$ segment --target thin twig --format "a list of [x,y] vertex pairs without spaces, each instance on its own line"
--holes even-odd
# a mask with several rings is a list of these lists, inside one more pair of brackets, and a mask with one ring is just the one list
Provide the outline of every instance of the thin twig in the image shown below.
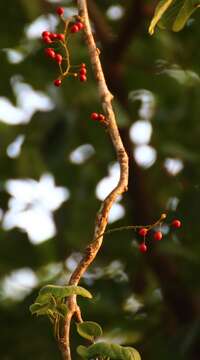
[[[113,96],[110,92],[107,86],[99,57],[99,51],[96,46],[92,32],[89,20],[86,0],[77,0],[77,4],[80,16],[84,19],[85,27],[85,39],[94,73],[97,83],[100,98],[102,105],[108,124],[107,129],[113,144],[120,167],[120,178],[117,185],[106,198],[103,202],[99,211],[96,217],[93,240],[87,248],[84,256],[73,273],[69,282],[70,285],[77,285],[90,264],[93,262],[102,244],[104,234],[108,221],[108,216],[111,208],[117,197],[128,189],[128,157],[125,150],[120,136],[112,106],[112,102]],[[64,322],[64,328],[63,335],[60,342],[62,352],[64,360],[71,360],[70,343],[70,339],[69,341],[71,320],[73,316],[80,312],[76,300],[76,296],[72,296],[68,298],[68,313]]]

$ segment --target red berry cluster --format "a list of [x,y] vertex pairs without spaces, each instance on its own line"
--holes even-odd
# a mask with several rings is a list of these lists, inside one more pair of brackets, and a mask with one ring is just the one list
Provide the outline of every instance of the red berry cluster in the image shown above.
[[42,37],[43,41],[47,44],[51,44],[55,41],[60,41],[64,42],[65,38],[65,37],[63,33],[54,33],[47,31],[43,31],[42,33]]
[[107,121],[106,120],[105,116],[103,114],[94,112],[90,114],[92,115],[90,116],[92,120],[103,122]]
[[78,21],[72,25],[70,29],[71,34],[72,33],[76,33],[80,31],[84,28],[84,24],[80,21]]
[[[148,248],[147,244],[146,243],[146,237],[148,234],[150,229],[144,227],[139,229],[138,233],[142,238],[143,236],[143,241],[139,246],[139,250],[142,254],[143,253],[147,252]],[[162,240],[163,236],[163,233],[160,231],[155,231],[153,234],[153,240],[158,241]],[[171,223],[171,227],[175,229],[177,229],[181,227],[181,221],[177,219],[174,219]]]
[[82,63],[80,68],[79,72],[78,76],[79,74],[79,79],[82,83],[83,82],[87,81],[87,71],[86,64]]
[[74,67],[79,68],[78,73],[72,70],[73,66],[71,66],[70,61],[70,55],[67,43],[67,40],[69,33],[74,33],[79,31],[84,28],[84,24],[80,16],[74,16],[65,20],[64,15],[64,8],[59,6],[56,10],[57,15],[60,17],[64,25],[63,33],[56,33],[50,32],[46,30],[42,32],[42,39],[44,43],[48,45],[58,43],[62,49],[61,53],[50,47],[45,49],[45,54],[50,58],[54,60],[59,66],[60,73],[58,77],[54,82],[54,85],[58,87],[61,86],[63,79],[69,76],[78,77],[81,82],[85,82],[87,79],[87,72],[86,65],[82,64]]
[[46,48],[45,50],[45,54],[52,59],[53,59],[59,64],[61,64],[63,59],[62,55],[59,53],[55,53],[54,49],[52,48]]

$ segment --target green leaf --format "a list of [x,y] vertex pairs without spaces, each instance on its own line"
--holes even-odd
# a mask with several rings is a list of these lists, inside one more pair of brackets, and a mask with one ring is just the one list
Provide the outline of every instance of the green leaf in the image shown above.
[[124,347],[117,344],[112,344],[101,342],[99,342],[88,347],[80,346],[77,349],[78,354],[84,359],[90,359],[97,356],[107,357],[114,360],[141,360],[141,358],[137,350],[133,348],[129,347]]
[[149,28],[149,32],[152,36],[153,35],[155,28],[157,24],[165,12],[174,1],[175,0],[161,0],[158,4],[155,10],[155,13],[153,18],[150,24]]
[[67,305],[65,304],[59,304],[45,303],[47,304],[33,303],[29,308],[32,314],[41,315],[57,314],[58,315],[62,317],[65,317],[67,313]]
[[200,6],[196,0],[185,0],[183,5],[180,10],[173,25],[172,29],[177,32],[181,30],[185,25],[187,21],[194,11]]
[[103,332],[101,327],[98,323],[90,321],[84,321],[86,322],[78,323],[77,326],[77,330],[80,336],[89,340],[95,340],[93,339],[101,336]]
[[60,299],[66,297],[73,295],[78,295],[89,298],[92,298],[92,296],[90,292],[84,288],[82,287],[73,285],[69,286],[48,285],[47,285],[40,290],[39,295],[39,296],[42,295],[50,294],[55,297]]
[[39,294],[36,299],[35,302],[36,303],[44,304],[51,303],[52,301],[52,295],[49,293],[45,294]]
[[35,314],[39,316],[40,315],[48,315],[49,311],[54,312],[56,311],[54,310],[56,310],[54,305],[52,304],[43,304],[35,303],[31,305],[30,308],[29,308],[32,314]]
[[200,5],[200,0],[174,0],[170,1],[166,0],[161,0],[156,8],[154,16],[152,20],[149,28],[149,32],[151,35],[154,33],[155,27],[158,24],[159,27],[172,29],[172,30],[177,32],[181,30],[185,25],[189,18],[192,14]]

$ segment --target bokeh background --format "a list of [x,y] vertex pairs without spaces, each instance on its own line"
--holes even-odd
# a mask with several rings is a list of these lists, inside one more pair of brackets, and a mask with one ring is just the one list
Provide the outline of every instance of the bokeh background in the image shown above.
[[[109,220],[109,228],[133,224],[149,224],[157,220],[162,212],[168,213],[167,222],[163,227],[164,239],[155,245],[149,238],[149,250],[147,254],[139,254],[138,247],[140,240],[134,231],[117,232],[106,236],[101,252],[80,283],[95,295],[92,301],[80,300],[83,312],[83,318],[99,322],[104,330],[104,339],[121,344],[134,346],[140,351],[143,360],[163,360],[200,359],[200,324],[199,320],[200,304],[199,288],[200,240],[199,220],[200,214],[200,70],[199,25],[200,15],[197,11],[180,34],[159,29],[153,37],[148,36],[148,28],[156,1],[146,1],[88,0],[93,27],[108,85],[115,97],[114,105],[122,138],[130,159],[130,172],[129,191],[113,207]],[[102,111],[86,48],[81,34],[73,34],[69,40],[73,64],[87,63],[89,80],[85,84],[71,78],[65,80],[62,87],[58,89],[52,85],[58,73],[56,65],[44,56],[44,46],[39,37],[44,29],[53,31],[60,25],[55,13],[55,6],[64,5],[66,16],[76,13],[75,1],[13,0],[9,3],[4,0],[0,3],[0,170],[0,315],[1,321],[0,356],[1,360],[56,360],[61,358],[48,319],[32,317],[28,308],[34,300],[40,287],[47,283],[66,283],[92,236],[95,217],[101,202],[117,182],[119,175],[119,170],[114,151],[107,133],[100,125],[90,120],[90,112]],[[79,359],[74,348],[84,342],[73,329],[73,359]],[[184,226],[178,231],[171,231],[169,224],[172,219],[178,217]]]

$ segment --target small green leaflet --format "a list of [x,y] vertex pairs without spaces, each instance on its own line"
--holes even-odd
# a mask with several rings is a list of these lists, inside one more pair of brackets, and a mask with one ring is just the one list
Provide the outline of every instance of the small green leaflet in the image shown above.
[[36,314],[37,316],[42,315],[54,315],[54,314],[58,315],[62,317],[65,317],[67,313],[67,305],[65,304],[57,304],[57,305],[50,303],[42,304],[38,303],[34,303],[29,308],[32,314]]
[[50,294],[55,297],[58,298],[63,299],[61,298],[67,297],[73,295],[79,295],[88,298],[92,298],[92,296],[90,292],[84,288],[79,286],[72,285],[68,286],[49,285],[45,285],[39,292],[39,296],[42,295]]
[[200,0],[161,0],[156,7],[154,16],[149,27],[149,33],[152,35],[154,32],[156,25],[162,28],[167,28],[171,29],[176,32],[182,30],[189,18],[192,14],[200,5]]
[[149,31],[150,35],[153,35],[155,28],[157,24],[161,18],[162,16],[168,8],[175,0],[161,0],[158,4],[155,10],[154,16],[149,27]]
[[141,360],[141,358],[137,350],[133,348],[129,347],[124,347],[117,344],[113,344],[109,343],[99,342],[88,347],[88,348],[84,346],[79,346],[77,349],[78,354],[84,359],[88,359],[88,360],[97,356],[107,357],[111,359],[112,360]]
[[56,315],[56,314],[60,316],[65,317],[67,313],[67,305],[62,303],[62,299],[69,296],[74,295],[78,295],[89,298],[93,298],[90,292],[82,287],[78,286],[66,286],[50,285],[46,285],[40,290],[38,295],[34,303],[30,306],[30,310],[32,314],[41,315]]
[[177,32],[181,30],[185,25],[189,18],[192,14],[200,5],[200,1],[189,0],[185,0],[175,20],[173,24],[172,30]]
[[101,336],[102,334],[102,329],[100,325],[98,323],[90,321],[84,321],[86,322],[78,323],[77,326],[77,332],[78,332],[81,337],[82,335],[82,337],[92,341],[96,338]]

